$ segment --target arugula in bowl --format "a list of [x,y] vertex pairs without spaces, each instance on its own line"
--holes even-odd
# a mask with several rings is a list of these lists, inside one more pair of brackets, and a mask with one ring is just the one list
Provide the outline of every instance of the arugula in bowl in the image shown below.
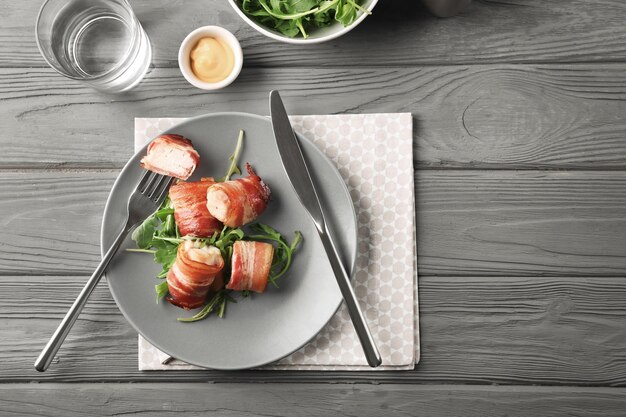
[[371,14],[371,12],[362,6],[363,0],[236,0],[237,4],[246,15],[260,24],[281,33],[286,37],[293,38],[300,36],[307,39],[311,30],[328,26],[336,22],[346,27],[352,24],[357,18],[360,12]]

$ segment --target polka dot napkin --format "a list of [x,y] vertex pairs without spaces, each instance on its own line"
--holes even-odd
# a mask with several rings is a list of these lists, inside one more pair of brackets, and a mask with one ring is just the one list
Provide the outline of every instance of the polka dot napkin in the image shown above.
[[[311,140],[334,162],[349,188],[358,217],[358,254],[353,280],[354,288],[384,362],[378,369],[412,369],[419,358],[419,344],[414,191],[412,134],[412,115],[407,113],[396,114],[320,115],[290,117],[294,130]],[[310,343],[291,355],[262,369],[315,370],[369,370],[345,306],[343,305],[330,322]],[[202,369],[176,360],[162,364],[169,357],[139,336],[139,370]],[[136,118],[135,123],[135,148],[139,149],[160,132],[184,120],[179,118]]]

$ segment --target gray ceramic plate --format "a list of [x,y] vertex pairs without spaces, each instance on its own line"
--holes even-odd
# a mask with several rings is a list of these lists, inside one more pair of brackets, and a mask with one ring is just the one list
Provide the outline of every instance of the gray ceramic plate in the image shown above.
[[[191,181],[204,176],[222,177],[228,166],[228,159],[234,148],[239,129],[245,129],[244,147],[240,162],[250,162],[258,174],[272,189],[272,200],[266,211],[258,220],[274,227],[290,239],[294,230],[300,230],[304,236],[304,241],[288,274],[280,278],[280,288],[269,287],[266,292],[228,305],[225,318],[211,317],[196,323],[180,323],[175,318],[193,314],[162,301],[156,305],[154,287],[159,281],[155,277],[160,268],[148,254],[124,252],[125,248],[134,247],[134,243],[128,238],[111,264],[106,274],[111,293],[125,317],[138,332],[162,351],[191,364],[214,369],[240,369],[260,366],[277,360],[295,351],[316,335],[335,313],[342,300],[337,284],[312,222],[296,197],[281,164],[274,140],[270,121],[265,117],[241,113],[216,113],[190,119],[163,133],[177,133],[191,139],[202,160]],[[344,258],[344,264],[353,267],[356,257],[356,217],[349,193],[336,168],[311,142],[300,136],[303,151],[321,194],[322,203]],[[128,197],[142,172],[138,162],[145,153],[145,147],[131,158],[114,184],[105,209],[101,235],[101,248],[108,248],[121,226]]]

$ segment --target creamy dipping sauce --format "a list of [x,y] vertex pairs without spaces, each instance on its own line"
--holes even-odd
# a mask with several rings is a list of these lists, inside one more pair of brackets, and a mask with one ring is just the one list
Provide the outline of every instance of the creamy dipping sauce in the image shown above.
[[200,39],[192,49],[190,55],[191,69],[198,79],[204,82],[215,83],[226,79],[232,72],[234,68],[234,55],[232,50],[229,46],[223,39],[212,37],[205,37]]

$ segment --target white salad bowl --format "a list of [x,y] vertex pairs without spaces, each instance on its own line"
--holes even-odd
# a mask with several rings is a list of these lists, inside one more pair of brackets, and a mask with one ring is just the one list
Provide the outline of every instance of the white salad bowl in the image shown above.
[[[266,36],[276,40],[291,44],[315,44],[325,42],[340,37],[356,27],[360,23],[369,15],[360,11],[359,15],[353,23],[346,27],[336,21],[327,27],[316,29],[311,31],[306,39],[301,37],[291,38],[258,23],[244,13],[235,0],[228,0],[230,4],[236,12],[246,23],[259,32]],[[365,0],[361,6],[365,9],[371,12],[379,0]]]

